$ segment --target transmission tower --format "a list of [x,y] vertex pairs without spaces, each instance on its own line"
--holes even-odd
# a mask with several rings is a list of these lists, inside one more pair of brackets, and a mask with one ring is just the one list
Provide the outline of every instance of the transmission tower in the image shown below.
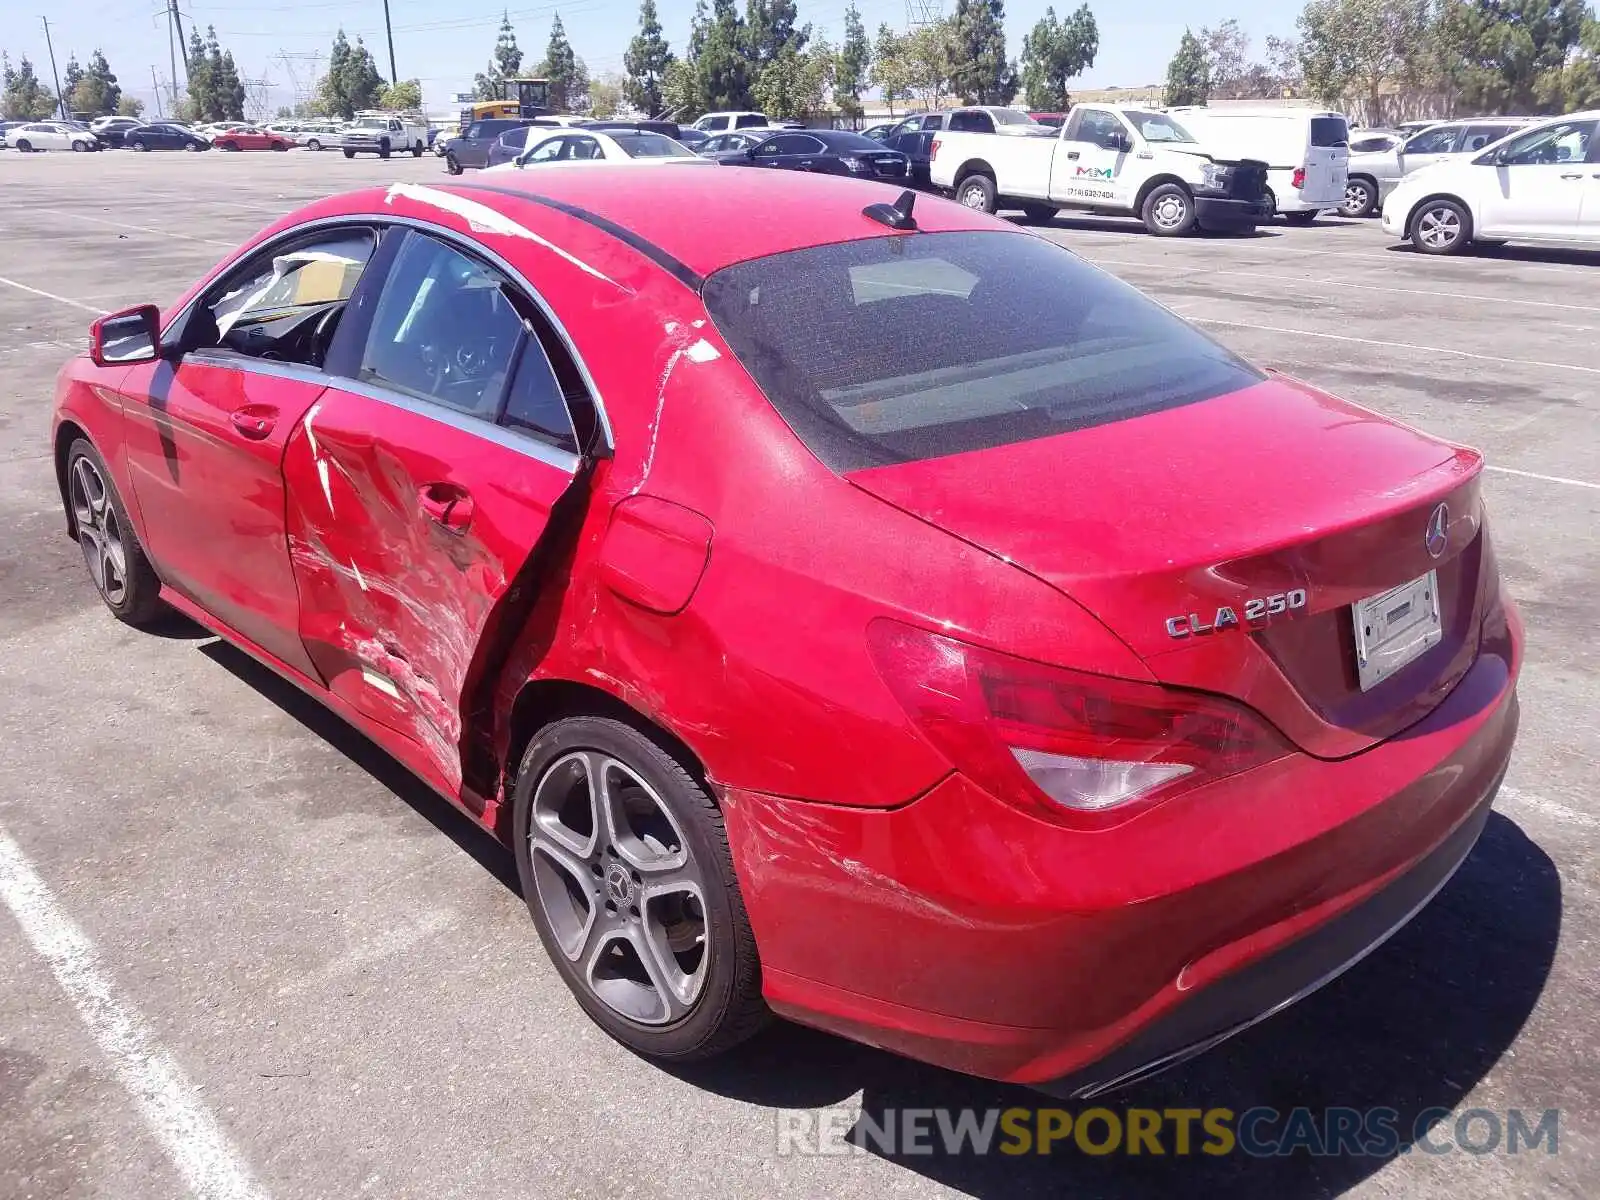
[[321,73],[322,54],[321,50],[294,52],[283,50],[276,56],[282,65],[296,107],[306,105],[314,98]]
[[925,26],[936,24],[943,20],[943,0],[906,0],[906,23],[909,31]]
[[245,88],[246,98],[245,102],[247,119],[259,123],[271,117],[271,94],[276,86],[270,78],[245,78],[240,81]]

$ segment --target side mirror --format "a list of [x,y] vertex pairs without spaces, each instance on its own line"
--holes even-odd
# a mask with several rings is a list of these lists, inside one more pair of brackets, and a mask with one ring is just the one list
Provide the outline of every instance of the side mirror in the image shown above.
[[745,157],[753,160],[756,156],[756,145],[748,146],[744,153]]
[[96,366],[125,365],[156,361],[160,356],[160,310],[154,305],[146,304],[107,315],[96,320],[90,327],[90,354]]
[[1126,132],[1118,131],[1113,136],[1113,143],[1112,148],[1118,152],[1125,153],[1132,150],[1132,141],[1130,137]]

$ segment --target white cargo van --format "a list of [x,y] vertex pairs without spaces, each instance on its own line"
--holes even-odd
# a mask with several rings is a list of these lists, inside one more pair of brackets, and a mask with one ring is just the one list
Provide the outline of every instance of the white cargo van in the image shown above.
[[1292,107],[1275,107],[1232,110],[1201,107],[1169,108],[1204,143],[1221,157],[1259,159],[1267,162],[1269,195],[1277,211],[1293,223],[1310,224],[1321,211],[1334,210],[1344,203],[1349,153],[1349,130],[1346,118],[1338,112]]

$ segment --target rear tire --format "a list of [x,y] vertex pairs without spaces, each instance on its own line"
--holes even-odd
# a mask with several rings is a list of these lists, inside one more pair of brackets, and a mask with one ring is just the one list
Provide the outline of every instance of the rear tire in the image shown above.
[[319,151],[322,149],[322,145],[318,139],[312,138],[306,144],[308,150],[313,151]]
[[759,1032],[770,1017],[762,998],[759,957],[733,865],[721,814],[706,790],[663,744],[630,725],[610,718],[575,716],[555,721],[537,733],[524,755],[514,785],[513,844],[523,894],[551,962],[589,1017],[617,1041],[643,1055],[679,1062],[707,1060]]
[[990,214],[995,213],[998,203],[998,196],[994,180],[985,175],[975,174],[964,178],[956,189],[955,195],[957,202],[970,209]]
[[1141,218],[1148,232],[1154,236],[1169,237],[1187,235],[1196,227],[1197,216],[1194,201],[1188,191],[1178,184],[1168,183],[1154,188],[1146,197],[1140,211]]
[[73,525],[91,577],[103,602],[118,619],[135,626],[149,625],[165,608],[160,598],[160,581],[142,548],[103,458],[86,438],[78,438],[69,449],[66,467],[68,502],[73,514]]
[[149,151],[145,141],[137,139],[131,143],[131,148],[134,152],[143,153]]
[[353,159],[355,156],[355,151],[347,148],[342,152],[347,159]]
[[380,143],[378,152],[380,159],[387,160],[391,155],[391,147],[388,140],[384,138]]
[[1377,207],[1377,189],[1374,183],[1362,177],[1354,177],[1347,181],[1344,203],[1339,208],[1340,215],[1347,218],[1357,219],[1369,216]]
[[1472,226],[1470,213],[1459,202],[1447,199],[1434,199],[1420,206],[1412,218],[1408,235],[1415,249],[1423,253],[1435,255],[1452,255],[1462,253],[1472,241]]
[[445,160],[446,169],[448,174],[460,176],[463,172],[463,168],[455,156],[447,153]]
[[197,142],[185,142],[184,151],[190,153],[197,153],[203,148]]
[[1058,212],[1057,206],[1045,204],[1030,203],[1022,205],[1022,210],[1029,221],[1037,223],[1047,223],[1053,220]]
[[28,153],[32,151],[31,143],[25,139],[19,139],[15,146],[19,153]]
[[420,158],[424,151],[423,143],[419,142],[414,144],[411,151],[414,158]]

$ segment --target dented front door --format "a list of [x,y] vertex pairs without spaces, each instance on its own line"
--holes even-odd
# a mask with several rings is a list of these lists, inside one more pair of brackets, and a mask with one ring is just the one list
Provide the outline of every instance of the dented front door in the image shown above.
[[416,741],[438,767],[440,781],[455,795],[463,772],[463,692],[487,625],[550,522],[552,508],[577,476],[578,456],[494,424],[384,390],[350,383],[327,390],[289,438],[284,463],[289,544],[301,605],[300,634],[307,651],[331,690],[366,715]]

